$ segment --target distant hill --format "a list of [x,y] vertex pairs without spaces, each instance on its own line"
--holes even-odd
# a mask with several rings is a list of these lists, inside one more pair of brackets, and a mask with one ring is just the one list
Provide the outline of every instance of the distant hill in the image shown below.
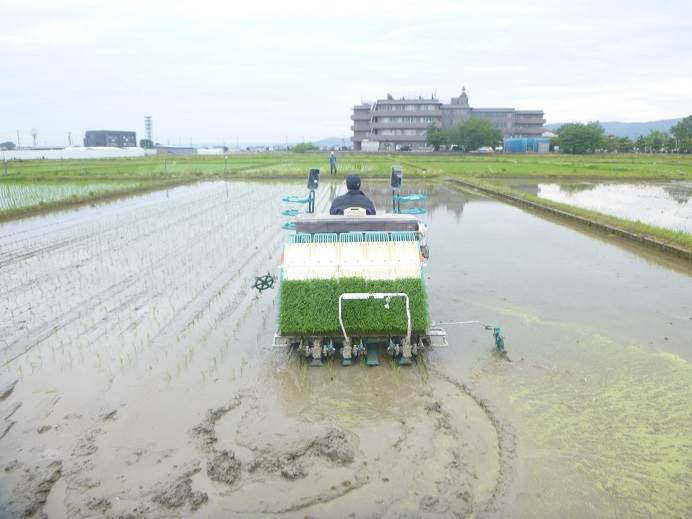
[[[652,130],[656,130],[669,133],[672,126],[678,123],[682,118],[671,119],[645,122],[634,122],[630,123],[624,122],[599,122],[603,127],[606,135],[611,134],[620,137],[627,137],[634,139],[642,135],[646,135]],[[551,131],[555,131],[561,126],[567,123],[555,123],[545,125],[545,129]]]

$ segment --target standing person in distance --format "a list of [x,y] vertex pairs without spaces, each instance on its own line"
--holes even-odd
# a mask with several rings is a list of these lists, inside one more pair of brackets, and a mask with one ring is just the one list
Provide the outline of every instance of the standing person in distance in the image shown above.
[[336,159],[335,153],[332,151],[330,154],[329,158],[330,168],[330,174],[335,176],[337,172]]

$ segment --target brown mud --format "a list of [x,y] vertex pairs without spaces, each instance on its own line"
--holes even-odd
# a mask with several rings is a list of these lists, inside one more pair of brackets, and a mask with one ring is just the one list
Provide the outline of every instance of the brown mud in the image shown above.
[[[586,328],[654,344],[664,329],[666,350],[684,356],[692,315],[677,291],[690,285],[685,274],[646,264],[647,270],[629,254],[497,204],[440,188],[431,189],[431,257],[428,287],[433,320],[483,317],[503,323],[514,363],[493,357],[488,333],[450,329],[451,348],[427,353],[413,367],[400,367],[381,353],[381,366],[372,369],[359,362],[343,368],[335,358],[314,369],[290,352],[269,349],[276,322],[275,291],[258,295],[250,288],[255,277],[276,266],[284,239],[281,196],[305,192],[301,185],[220,182],[188,186],[80,211],[0,226],[1,306],[0,324],[0,490],[0,517],[242,517],[458,517],[555,516],[565,502],[572,505],[570,517],[615,516],[624,509],[644,517],[581,475],[581,467],[600,468],[578,442],[582,465],[566,466],[559,444],[572,440],[559,430],[547,439],[559,446],[545,452],[530,441],[537,436],[531,421],[546,423],[541,397],[553,408],[563,393],[578,399],[581,380],[591,375],[560,363],[564,359],[576,365],[583,352],[574,345]],[[553,257],[592,247],[598,251],[598,262],[588,263],[594,281],[564,280],[546,264],[542,273],[549,281],[527,286],[537,261],[517,253],[506,259],[514,274],[500,272],[487,260],[518,244],[485,210],[502,212],[500,220],[517,232],[537,228],[546,238],[533,244],[545,258]],[[604,295],[629,271],[642,283],[655,284],[664,295],[654,301],[667,320],[661,325],[637,297],[622,297],[615,308]],[[559,376],[563,392],[533,388],[536,373],[581,373]],[[323,210],[342,187],[326,185],[317,208]],[[584,241],[575,247],[559,241],[563,234]],[[553,287],[572,297],[556,305]],[[677,482],[669,487],[671,499],[681,498]],[[387,204],[386,189],[375,194],[379,205]],[[587,299],[599,312],[579,312]],[[461,262],[457,243],[469,244]],[[595,512],[578,504],[599,503]],[[583,295],[587,285],[598,298]],[[618,320],[626,312],[636,318]]]

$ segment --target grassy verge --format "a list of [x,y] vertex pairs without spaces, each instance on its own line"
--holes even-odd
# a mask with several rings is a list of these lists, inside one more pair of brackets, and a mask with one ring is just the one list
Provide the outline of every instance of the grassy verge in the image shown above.
[[[343,278],[330,280],[283,281],[281,285],[279,327],[283,335],[342,335],[338,317],[338,298],[342,293],[355,292],[404,292],[409,296],[413,332],[422,332],[428,328],[427,300],[423,281],[419,278],[388,280],[366,280],[362,278]],[[343,302],[343,319],[347,332],[354,335],[375,334],[405,334],[407,325],[404,298],[393,298],[387,310],[382,300],[348,301]]]
[[[633,154],[576,156],[556,154],[495,154],[484,156],[464,154],[415,154],[409,153],[387,154],[338,153],[339,178],[350,172],[356,172],[368,178],[387,178],[391,165],[398,164],[404,167],[406,177],[427,178],[457,176],[470,178],[507,177],[643,179],[692,179],[692,155],[655,155]],[[138,180],[193,179],[227,177],[258,178],[303,178],[310,167],[328,168],[328,153],[300,153],[230,154],[226,159],[222,156],[161,157],[157,156],[132,158],[85,160],[41,160],[8,162],[7,175],[0,175],[0,179],[13,180]]]
[[671,245],[692,252],[692,234],[681,231],[675,231],[644,223],[625,219],[591,210],[549,200],[518,190],[513,189],[498,181],[474,179],[470,183],[479,187],[531,202],[537,205],[554,209],[576,216],[584,218],[596,223],[617,228],[632,233],[657,240],[665,244]]
[[[367,178],[388,178],[391,165],[398,164],[404,167],[406,178],[431,179],[463,179],[538,204],[651,238],[692,251],[692,237],[687,233],[673,231],[547,200],[515,190],[494,181],[511,178],[583,178],[618,180],[692,180],[692,155],[657,155],[635,154],[602,155],[522,154],[518,155],[420,154],[404,153],[390,154],[338,153],[338,178],[343,179],[348,172],[356,172]],[[305,178],[307,170],[312,167],[326,168],[328,164],[327,152],[300,154],[291,153],[233,154],[228,156],[152,157],[87,160],[41,160],[8,162],[7,174],[0,175],[0,181],[133,181],[148,184],[139,188],[125,190],[0,212],[0,220],[106,199],[190,181],[221,178],[250,179]]]

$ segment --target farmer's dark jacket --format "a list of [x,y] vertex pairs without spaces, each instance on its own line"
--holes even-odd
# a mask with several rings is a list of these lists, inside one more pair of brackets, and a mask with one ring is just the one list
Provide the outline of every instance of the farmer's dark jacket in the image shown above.
[[372,201],[360,190],[350,190],[345,194],[337,197],[333,200],[330,211],[330,214],[335,215],[340,215],[344,214],[344,210],[351,207],[357,207],[366,209],[366,214],[371,215],[376,214],[376,210]]

